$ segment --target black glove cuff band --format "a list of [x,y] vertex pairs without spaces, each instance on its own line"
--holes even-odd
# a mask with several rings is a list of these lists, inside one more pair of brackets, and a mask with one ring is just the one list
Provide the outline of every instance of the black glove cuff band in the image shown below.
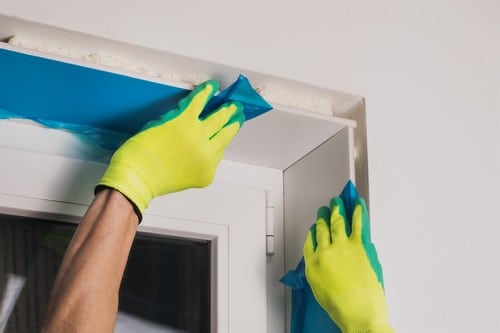
[[99,185],[96,186],[94,190],[94,195],[95,195],[102,190],[107,189],[112,189],[117,191],[121,193],[129,202],[132,206],[134,211],[138,217],[139,222],[138,223],[139,225],[142,221],[142,219],[143,217],[141,212],[136,204],[120,191],[117,189],[104,185],[99,184]]

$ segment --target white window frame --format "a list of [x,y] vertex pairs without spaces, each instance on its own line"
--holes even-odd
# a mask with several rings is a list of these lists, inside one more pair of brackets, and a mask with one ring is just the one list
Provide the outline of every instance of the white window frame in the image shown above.
[[[190,190],[154,199],[144,216],[140,231],[208,240],[213,241],[213,280],[218,282],[212,289],[212,332],[288,332],[290,305],[289,293],[278,281],[285,272],[294,267],[300,258],[303,238],[318,208],[341,190],[347,179],[357,180],[358,189],[368,198],[364,101],[361,97],[327,90],[292,81],[173,55],[53,28],[0,15],[0,36],[25,30],[36,36],[41,32],[55,40],[75,41],[76,45],[109,45],[118,54],[137,55],[137,59],[158,58],[155,64],[167,72],[184,71],[196,68],[208,75],[220,73],[221,82],[230,83],[236,73],[245,72],[256,85],[276,84],[293,92],[306,92],[331,100],[332,114],[320,114],[272,103],[275,110],[246,123],[226,152],[226,160],[221,161],[214,183],[207,188]],[[78,222],[92,199],[93,187],[104,171],[106,163],[96,162],[101,157],[99,147],[67,133],[41,127],[29,122],[0,120],[0,213]],[[35,51],[22,52],[162,83],[162,80],[56,56],[51,56]],[[0,44],[0,48],[19,51],[16,47]]]
[[[153,199],[138,230],[152,233],[208,240],[212,242],[212,327],[211,332],[288,332],[290,306],[289,294],[278,281],[285,271],[294,267],[300,258],[303,239],[308,227],[313,221],[316,209],[341,189],[347,179],[354,179],[353,128],[348,126],[285,170],[225,160],[220,163],[214,182],[204,189],[192,189]],[[107,167],[104,163],[63,156],[69,148],[60,149],[59,153],[53,150],[52,135],[73,146],[75,138],[69,134],[15,121],[1,120],[0,125],[4,133],[23,133],[24,139],[37,141],[30,144],[21,140],[0,140],[0,213],[68,221],[78,223],[93,198],[93,188]],[[273,233],[273,242],[266,244],[266,234]],[[49,147],[40,147],[40,143],[48,143]],[[28,151],[27,147],[36,147],[35,151]],[[270,221],[274,226],[268,228]],[[272,251],[272,256],[265,255]]]
[[[277,202],[281,201],[282,174],[279,170],[223,161],[213,184],[207,188],[189,190],[154,199],[144,216],[138,230],[151,233],[209,240],[213,243],[212,292],[212,332],[265,332],[267,320],[266,275],[266,245],[265,238],[266,192],[275,192]],[[92,198],[92,190],[105,168],[105,164],[86,161],[48,154],[31,152],[16,149],[0,148],[2,159],[0,170],[0,213],[77,222],[82,217]],[[282,219],[281,210],[276,209],[276,220]],[[275,322],[282,321],[274,314]],[[246,177],[240,177],[243,171]],[[233,179],[239,179],[237,184]]]

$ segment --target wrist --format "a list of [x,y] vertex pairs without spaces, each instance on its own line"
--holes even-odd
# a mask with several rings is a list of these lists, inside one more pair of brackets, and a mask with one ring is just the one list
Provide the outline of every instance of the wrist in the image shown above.
[[147,174],[129,164],[117,159],[114,164],[112,160],[106,171],[96,187],[96,191],[103,186],[116,190],[128,199],[133,206],[136,213],[140,221],[142,220],[142,214],[148,205],[153,196],[152,191],[151,179],[149,179]]
[[115,196],[121,197],[121,198],[125,199],[126,203],[125,205],[127,205],[128,204],[131,209],[135,215],[136,215],[138,220],[138,224],[140,224],[142,220],[142,213],[139,208],[133,201],[120,191],[119,190],[107,185],[99,184],[94,188],[94,193],[96,196],[100,193],[105,191],[110,193],[110,195]]

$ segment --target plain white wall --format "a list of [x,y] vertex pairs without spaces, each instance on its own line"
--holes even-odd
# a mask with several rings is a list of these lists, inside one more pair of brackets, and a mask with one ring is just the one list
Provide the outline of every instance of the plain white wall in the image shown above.
[[391,322],[398,332],[500,332],[498,301],[500,297],[500,175],[500,1],[279,1],[258,0],[239,2],[226,0],[201,2],[153,0],[112,2],[95,0],[73,1],[0,0],[0,13],[16,16],[213,61],[273,74],[365,96],[367,104],[369,161],[372,228],[384,267]]

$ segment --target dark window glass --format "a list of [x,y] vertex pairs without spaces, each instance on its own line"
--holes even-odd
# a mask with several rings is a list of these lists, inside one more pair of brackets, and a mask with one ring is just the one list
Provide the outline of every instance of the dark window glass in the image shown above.
[[[116,332],[187,332],[192,333],[210,332],[210,246],[210,242],[143,233],[138,233],[132,248],[121,287],[119,312]],[[4,215],[0,215],[0,291],[3,296],[12,295],[12,289],[4,290],[14,276],[24,278],[24,283],[5,328],[5,333],[30,332],[39,332],[45,312],[50,290],[66,248],[76,228],[75,224]]]

